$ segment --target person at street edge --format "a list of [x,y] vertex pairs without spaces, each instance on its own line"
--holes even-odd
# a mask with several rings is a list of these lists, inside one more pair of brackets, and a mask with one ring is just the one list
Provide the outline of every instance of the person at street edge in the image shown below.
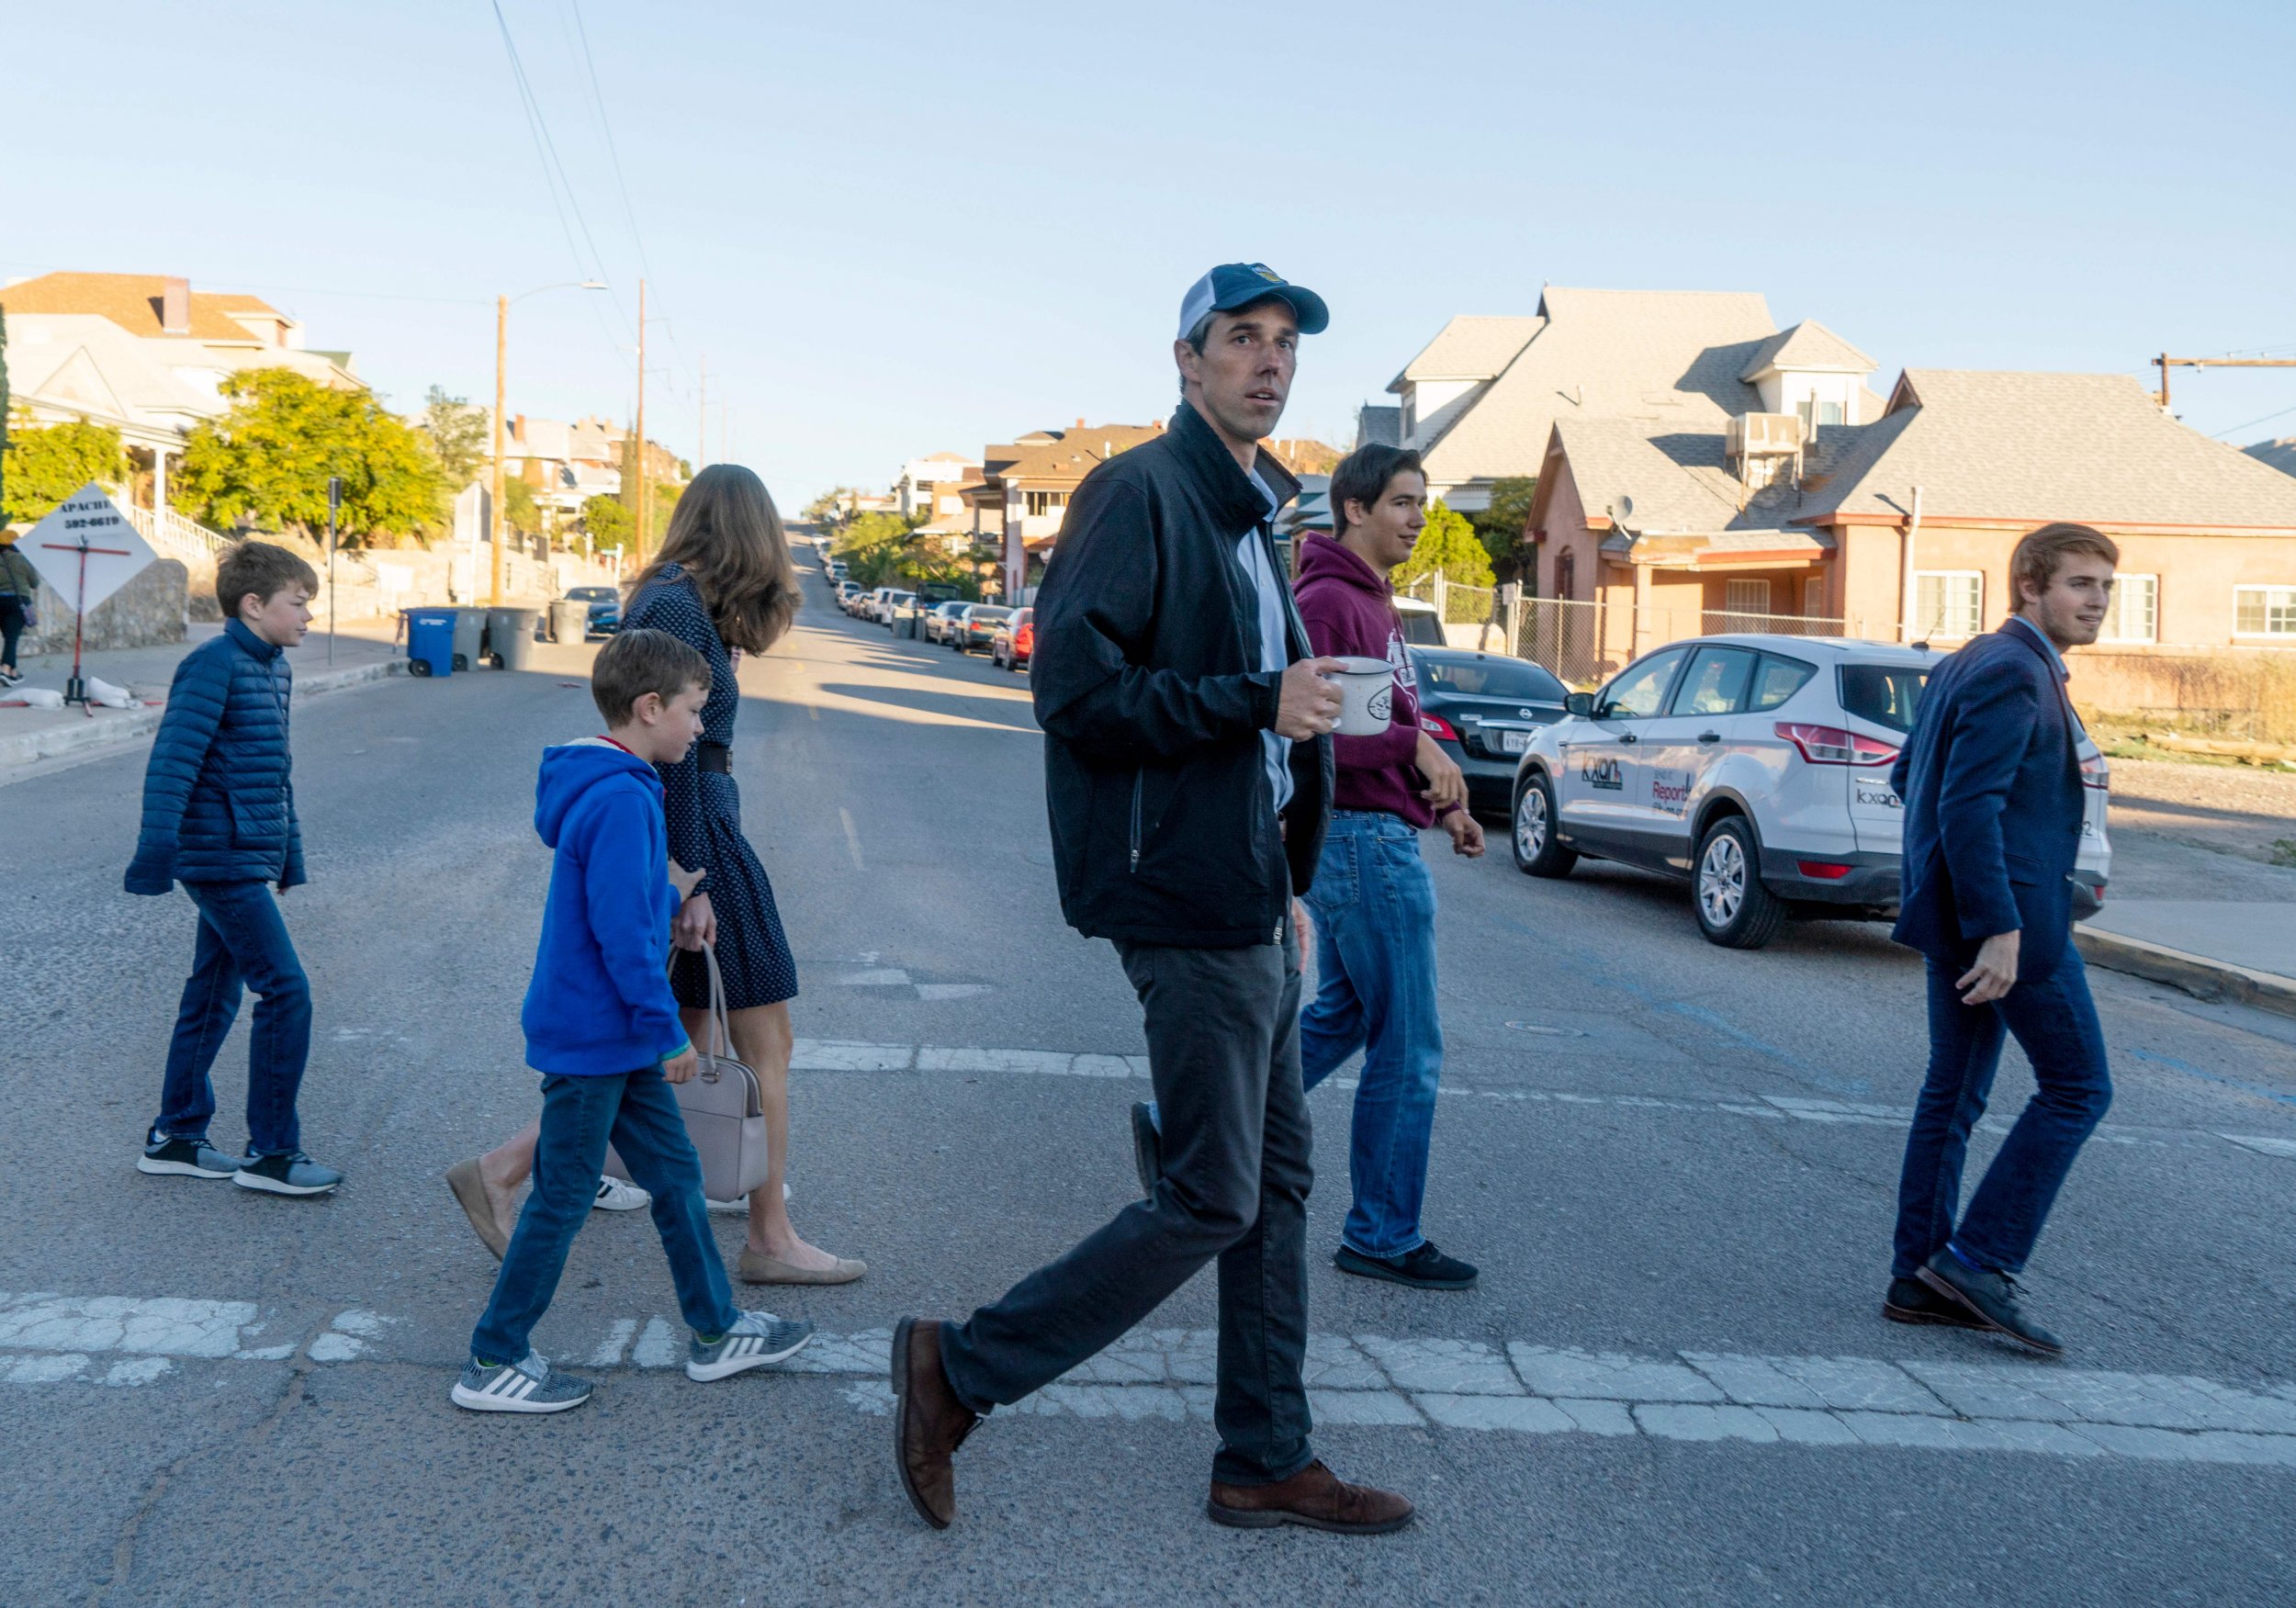
[[1183,400],[1161,437],[1097,466],[1076,489],[1036,603],[1033,705],[1045,735],[1047,801],[1063,914],[1080,933],[1111,939],[1143,1007],[1153,1086],[1165,1119],[1161,1175],[1154,1192],[961,1323],[902,1317],[891,1347],[897,1474],[921,1518],[945,1528],[955,1513],[953,1454],[986,1412],[1021,1400],[1120,1338],[1215,1259],[1220,1318],[1209,1517],[1226,1525],[1384,1533],[1410,1522],[1412,1506],[1401,1497],[1342,1481],[1314,1456],[1302,1366],[1306,1340],[1305,1204],[1311,1179],[1311,1131],[1300,1077],[1298,1022],[1305,918],[1293,894],[1311,888],[1330,808],[1335,661],[1314,658],[1276,557],[1271,522],[1297,485],[1257,444],[1282,415],[1301,337],[1326,328],[1323,300],[1258,264],[1225,264],[1202,276],[1184,296],[1175,347]]
[[[307,634],[318,576],[302,558],[276,545],[246,540],[229,550],[217,566],[216,598],[225,623],[221,633],[188,653],[176,668],[146,768],[138,844],[123,882],[128,893],[163,896],[180,882],[198,912],[193,970],[184,988],[166,1062],[160,1114],[147,1130],[138,1170],[154,1175],[231,1180],[249,1190],[299,1198],[331,1193],[343,1179],[339,1170],[315,1164],[302,1152],[297,1101],[309,1058],[312,1008],[310,984],[275,897],[308,880],[292,784],[289,738],[292,673],[283,655]],[[216,1104],[210,1072],[248,986],[258,995],[250,1039],[246,1151],[227,1153],[208,1141]]]
[[[2081,1146],[2103,1117],[2112,1097],[2105,1046],[2081,956],[2071,941],[2071,883],[2085,815],[2079,722],[2066,692],[2065,651],[2095,642],[2110,605],[2117,547],[2088,526],[2056,523],[2027,534],[2013,550],[2009,568],[2016,610],[1998,630],[1975,638],[1934,670],[1889,783],[1904,802],[1903,891],[1894,938],[1925,954],[1931,1055],[1904,1153],[1886,1317],[1902,1322],[1954,1324],[1998,1333],[2043,1355],[2061,1355],[2065,1344],[2025,1310],[2018,1283]],[[1984,1113],[2006,1035],[2016,1037],[2039,1086],[1956,1220],[1968,1135]]]
[[667,978],[671,921],[681,903],[670,883],[662,785],[654,767],[680,759],[701,735],[712,673],[701,654],[665,632],[641,629],[620,633],[596,656],[591,689],[608,732],[544,750],[537,780],[535,828],[554,857],[535,969],[522,1013],[529,1064],[542,1074],[543,1110],[529,1196],[450,1399],[467,1411],[535,1414],[565,1411],[589,1400],[591,1385],[556,1369],[529,1345],[530,1332],[549,1307],[575,1237],[590,1214],[609,1143],[647,1192],[683,1318],[692,1330],[686,1375],[706,1382],[787,1359],[811,1338],[811,1324],[737,1309],[710,1228],[701,1167],[671,1087],[692,1077],[698,1060]]

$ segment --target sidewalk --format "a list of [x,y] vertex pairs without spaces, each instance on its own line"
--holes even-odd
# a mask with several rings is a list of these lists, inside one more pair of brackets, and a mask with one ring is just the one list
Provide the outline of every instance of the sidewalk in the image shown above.
[[2076,928],[2077,943],[2091,965],[2145,977],[2206,998],[2222,998],[2296,1017],[2296,869],[2269,863],[2257,847],[2296,836],[2296,780],[2179,766],[2154,767],[2192,775],[2149,780],[2126,801],[2121,796],[2122,762],[2116,761],[2110,822],[2113,859],[2111,882],[2103,911]]
[[2223,998],[2296,1017],[2296,904],[2189,900],[2110,900],[2101,913],[2076,928],[2077,946],[2091,964],[2170,984],[2204,998]]
[[[157,647],[90,652],[83,657],[83,674],[118,685],[147,702],[145,707],[129,710],[66,708],[51,711],[7,705],[19,690],[0,689],[0,772],[72,753],[147,738],[158,726],[166,692],[177,664],[190,651],[222,630],[218,623],[190,624],[185,641]],[[406,663],[391,641],[396,620],[348,622],[338,628],[332,666],[323,630],[316,629],[289,654],[298,701],[402,671]],[[24,688],[64,689],[72,669],[70,653],[23,656]]]

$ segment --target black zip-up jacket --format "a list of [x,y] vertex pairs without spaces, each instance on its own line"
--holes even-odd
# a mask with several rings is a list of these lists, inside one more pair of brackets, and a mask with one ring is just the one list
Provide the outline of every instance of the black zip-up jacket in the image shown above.
[[[1291,745],[1292,795],[1280,827],[1270,797],[1262,734],[1275,724],[1281,673],[1261,670],[1256,595],[1235,554],[1238,539],[1267,519],[1267,503],[1213,430],[1185,403],[1162,436],[1097,466],[1075,492],[1035,606],[1030,676],[1035,714],[1046,735],[1046,786],[1056,874],[1065,918],[1085,936],[1199,949],[1279,942],[1292,894],[1309,888],[1328,823],[1334,766],[1329,737]],[[1284,596],[1288,664],[1312,654],[1271,541],[1267,558]],[[1281,503],[1297,493],[1297,481],[1264,455],[1258,471]]]

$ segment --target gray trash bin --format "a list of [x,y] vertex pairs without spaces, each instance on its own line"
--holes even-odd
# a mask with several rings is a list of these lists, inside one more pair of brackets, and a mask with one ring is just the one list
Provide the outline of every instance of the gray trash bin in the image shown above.
[[905,638],[917,638],[919,634],[920,613],[913,609],[904,609],[895,618],[894,635]]
[[577,599],[560,599],[552,602],[549,609],[550,633],[553,641],[559,644],[580,644],[587,639],[591,607],[587,602]]
[[456,609],[452,666],[455,670],[470,670],[479,663],[483,648],[482,639],[486,620],[486,611],[482,608],[466,606]]
[[534,637],[541,611],[533,608],[497,607],[487,610],[489,649],[497,669],[516,671],[528,669],[532,666]]

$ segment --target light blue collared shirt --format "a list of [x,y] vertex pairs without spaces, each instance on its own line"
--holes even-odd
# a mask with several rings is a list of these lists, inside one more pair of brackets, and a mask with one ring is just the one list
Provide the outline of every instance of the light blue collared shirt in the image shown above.
[[2009,616],[2019,625],[2040,646],[2060,681],[2069,681],[2069,670],[2057,648],[2046,634],[2020,614]]
[[[1255,590],[1260,639],[1260,669],[1279,672],[1289,668],[1285,612],[1279,583],[1270,565],[1261,526],[1255,526],[1239,540],[1236,555],[1240,565]],[[1261,732],[1274,811],[1279,814],[1290,800],[1294,789],[1288,764],[1290,741],[1270,729]],[[1255,468],[1249,478],[1267,505],[1267,520],[1271,522],[1281,504]]]

